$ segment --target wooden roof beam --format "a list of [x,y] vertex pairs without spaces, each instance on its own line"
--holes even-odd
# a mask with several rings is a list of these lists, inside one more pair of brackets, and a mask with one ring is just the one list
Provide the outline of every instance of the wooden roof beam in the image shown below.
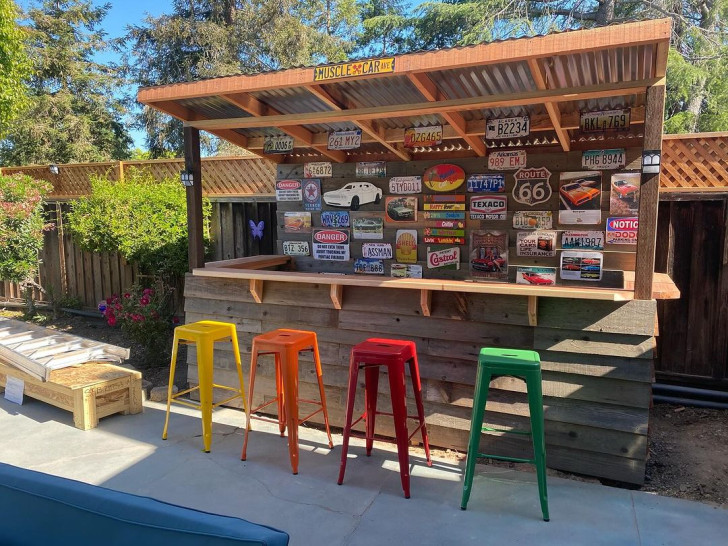
[[[456,132],[459,136],[465,140],[479,157],[484,157],[486,154],[486,148],[484,140],[481,137],[468,134],[466,129],[467,123],[461,114],[457,112],[444,112],[441,115]],[[434,102],[450,98],[439,90],[435,82],[425,73],[410,73],[408,77],[425,99],[429,101]]]
[[[568,131],[563,128],[561,123],[561,113],[556,103],[546,103],[545,106],[551,120],[555,132],[563,150],[567,153],[571,148],[571,140]],[[531,74],[538,89],[542,90],[546,90],[548,86],[542,71],[536,59],[529,59],[528,64]]]

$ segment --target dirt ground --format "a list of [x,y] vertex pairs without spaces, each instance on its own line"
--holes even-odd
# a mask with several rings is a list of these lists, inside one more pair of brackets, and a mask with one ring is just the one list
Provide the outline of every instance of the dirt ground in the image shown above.
[[[728,507],[728,410],[717,410],[658,404],[652,409],[646,484],[639,489],[667,496],[688,499],[721,506]],[[131,348],[131,358],[126,362],[142,372],[144,378],[156,386],[167,386],[170,362],[160,356],[156,362],[146,359],[142,348],[133,344],[119,328],[112,328],[100,319],[71,315],[63,315],[56,319],[46,315],[39,315],[32,322],[92,339]],[[549,474],[570,479],[598,482],[599,480],[557,471],[549,470]],[[4,310],[0,306],[0,315],[23,320],[22,313],[14,310]],[[181,388],[185,386],[184,366],[178,366],[179,371],[174,382]],[[464,454],[447,450],[443,455],[462,458]],[[507,463],[495,463],[519,467],[531,471],[530,465],[515,465]],[[169,354],[168,350],[159,351],[160,355]],[[185,362],[181,353],[179,363]],[[611,482],[607,485],[621,486]]]

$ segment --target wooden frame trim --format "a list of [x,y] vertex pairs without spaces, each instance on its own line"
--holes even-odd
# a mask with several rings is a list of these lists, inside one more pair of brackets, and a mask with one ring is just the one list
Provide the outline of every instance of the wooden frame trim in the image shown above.
[[431,316],[431,308],[432,290],[421,289],[420,292],[420,305],[421,311],[423,316],[427,317]]
[[[571,140],[568,131],[563,128],[561,124],[561,113],[556,103],[546,103],[545,107],[547,111],[555,132],[564,152],[569,152],[571,149]],[[548,89],[548,85],[541,69],[536,59],[529,59],[528,63],[531,74],[538,89],[544,90]]]

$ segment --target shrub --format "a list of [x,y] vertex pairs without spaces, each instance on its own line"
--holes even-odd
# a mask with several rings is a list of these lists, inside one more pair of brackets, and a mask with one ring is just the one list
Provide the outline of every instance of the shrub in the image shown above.
[[[119,252],[131,263],[138,264],[143,274],[167,277],[184,275],[188,269],[187,244],[187,214],[185,189],[176,178],[157,180],[145,170],[130,169],[123,181],[110,181],[105,177],[97,176],[91,178],[92,194],[73,201],[68,217],[68,226],[76,242],[85,250],[95,252]],[[210,201],[204,200],[203,205],[205,244],[209,247],[209,220],[211,209]]]

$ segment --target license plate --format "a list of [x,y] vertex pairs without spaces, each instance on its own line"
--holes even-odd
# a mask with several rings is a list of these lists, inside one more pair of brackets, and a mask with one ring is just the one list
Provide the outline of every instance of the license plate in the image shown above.
[[486,139],[502,139],[528,136],[530,132],[530,120],[528,116],[515,117],[496,119],[488,119],[486,125]]

